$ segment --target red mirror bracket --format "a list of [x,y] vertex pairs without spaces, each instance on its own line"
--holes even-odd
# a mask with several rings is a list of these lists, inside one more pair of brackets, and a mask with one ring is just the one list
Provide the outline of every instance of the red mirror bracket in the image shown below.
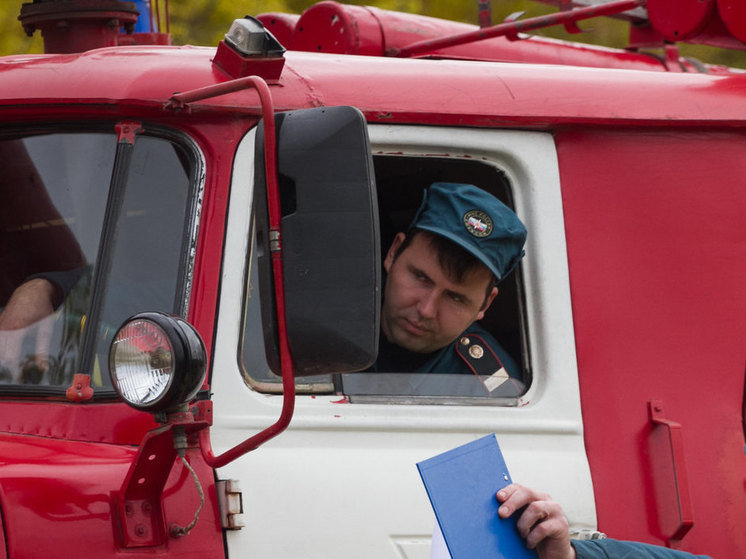
[[188,110],[189,103],[245,89],[255,89],[259,95],[264,126],[264,140],[265,168],[270,236],[272,240],[271,252],[275,292],[278,337],[280,352],[281,372],[283,387],[283,404],[280,416],[274,424],[240,444],[218,456],[214,455],[209,438],[209,430],[200,431],[200,444],[203,456],[207,464],[214,468],[219,468],[252,450],[283,432],[289,424],[294,411],[295,395],[295,384],[292,360],[290,356],[285,309],[284,282],[282,257],[281,210],[278,185],[276,132],[273,103],[269,87],[262,77],[248,76],[220,84],[173,95],[165,107],[170,110]]
[[168,538],[162,506],[162,497],[164,488],[177,455],[175,445],[176,439],[193,436],[199,431],[204,433],[209,424],[204,418],[195,418],[191,411],[186,410],[168,415],[167,423],[148,432],[142,442],[119,491],[111,493],[112,517],[120,548],[127,549],[161,546],[165,544]]

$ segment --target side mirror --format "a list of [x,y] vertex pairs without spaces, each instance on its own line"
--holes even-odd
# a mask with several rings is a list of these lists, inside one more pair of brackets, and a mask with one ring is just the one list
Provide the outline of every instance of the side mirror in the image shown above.
[[[277,422],[216,457],[208,437],[212,407],[208,401],[197,402],[198,419],[184,408],[198,391],[207,361],[199,335],[179,318],[139,314],[140,323],[124,326],[110,352],[115,387],[131,406],[165,414],[165,425],[147,433],[118,496],[122,504],[141,494],[142,471],[151,472],[149,462],[166,440],[183,451],[186,431],[197,432],[204,461],[213,468],[222,467],[281,433],[288,426],[293,414],[295,391],[293,375],[350,372],[367,368],[377,357],[380,305],[380,254],[376,191],[367,129],[363,115],[352,107],[330,107],[275,114],[270,89],[261,77],[249,76],[227,83],[173,95],[168,106],[182,109],[193,101],[249,87],[259,94],[263,119],[257,132],[256,175],[253,210],[256,226],[260,299],[268,364],[283,377],[283,407]],[[160,495],[176,454],[172,452],[170,461],[156,461],[160,467],[157,483],[148,483],[154,494]],[[117,510],[124,531],[133,528],[123,505]],[[162,513],[153,513],[154,525],[162,525]],[[130,384],[154,374],[143,386]],[[126,371],[134,361],[136,370]]]
[[[281,215],[281,240],[287,329],[295,376],[360,371],[375,362],[378,346],[381,282],[377,200],[372,158],[365,120],[359,109],[341,106],[278,113],[275,117]],[[260,124],[257,141],[254,211],[257,235],[259,283],[267,361],[274,372],[280,374],[276,307],[271,259],[265,179],[263,130]]]

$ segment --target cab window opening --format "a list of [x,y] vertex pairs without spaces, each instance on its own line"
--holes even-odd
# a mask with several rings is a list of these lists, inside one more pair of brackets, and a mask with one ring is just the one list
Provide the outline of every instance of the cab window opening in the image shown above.
[[[434,182],[448,182],[472,184],[492,194],[508,206],[513,207],[511,186],[505,173],[496,166],[479,161],[452,157],[374,155],[379,207],[382,259],[398,232],[406,231],[422,200],[423,191]],[[342,375],[299,378],[296,382],[298,393],[335,393],[349,397],[351,402],[396,402],[404,400],[419,403],[457,403],[465,396],[470,403],[478,403],[473,391],[457,391],[452,394],[418,394],[410,387],[402,388],[403,378],[412,376],[401,370],[389,387],[373,381],[389,375],[369,372],[351,373]],[[525,388],[530,385],[531,377],[528,359],[521,273],[520,266],[499,284],[499,293],[480,322],[500,343],[518,365]],[[245,299],[245,320],[239,359],[245,380],[251,387],[260,392],[281,393],[280,378],[268,369],[262,345],[249,332],[257,333],[261,327],[256,292],[256,278],[254,270],[254,248],[248,262],[248,278]],[[506,398],[498,399],[490,403],[510,404]],[[458,377],[464,382],[463,375],[436,375]]]
[[[488,192],[510,207],[514,207],[510,183],[505,173],[496,166],[479,161],[454,157],[417,157],[380,155],[374,157],[381,224],[382,250],[384,254],[398,232],[407,231],[422,201],[422,192],[435,182],[471,184]],[[465,402],[476,403],[481,396],[481,383],[475,383],[461,375],[416,375],[422,377],[430,377],[427,387],[420,382],[404,378],[416,376],[406,371],[391,374],[381,373],[354,373],[343,375],[336,380],[337,391],[349,397],[352,402],[408,402],[454,404]],[[523,385],[530,386],[531,376],[528,359],[521,271],[520,266],[499,283],[499,293],[479,323],[499,342],[520,368]],[[510,404],[509,400],[503,399],[500,403]],[[386,378],[382,380],[376,379],[375,375]],[[434,379],[441,376],[454,378]],[[465,384],[474,384],[466,389]]]

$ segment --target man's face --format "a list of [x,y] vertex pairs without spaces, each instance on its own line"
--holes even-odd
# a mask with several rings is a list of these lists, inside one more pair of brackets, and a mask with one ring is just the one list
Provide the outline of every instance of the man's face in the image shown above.
[[480,266],[465,275],[462,282],[453,281],[440,265],[437,254],[424,234],[417,235],[397,258],[396,253],[405,237],[404,233],[398,233],[384,261],[384,267],[387,273],[381,319],[382,330],[388,341],[413,352],[428,353],[444,347],[454,340],[473,322],[481,319],[497,293],[497,288],[493,287],[489,294],[485,297],[492,275],[486,267]]

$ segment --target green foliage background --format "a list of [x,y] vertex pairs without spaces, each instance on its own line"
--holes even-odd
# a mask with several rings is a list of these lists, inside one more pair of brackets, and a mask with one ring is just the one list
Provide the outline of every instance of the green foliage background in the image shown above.
[[[248,14],[254,15],[269,12],[301,13],[316,0],[169,0],[171,33],[175,44],[200,44],[215,45],[223,36],[233,19]],[[478,18],[477,0],[346,0],[348,4],[370,5],[385,9],[426,15],[477,24]],[[0,55],[9,54],[40,53],[44,48],[38,31],[33,38],[26,37],[17,18],[23,0],[0,0]],[[579,23],[586,33],[578,35],[568,35],[560,25],[538,31],[539,35],[569,40],[599,44],[619,48],[626,46],[628,35],[628,27],[626,23],[608,18],[602,18]],[[679,45],[682,55],[695,57],[705,62],[746,68],[746,51],[734,51],[694,45]],[[552,12],[556,9],[532,0],[492,0],[493,22],[498,23],[514,12],[523,11],[526,18]],[[166,0],[160,0],[162,10]]]

